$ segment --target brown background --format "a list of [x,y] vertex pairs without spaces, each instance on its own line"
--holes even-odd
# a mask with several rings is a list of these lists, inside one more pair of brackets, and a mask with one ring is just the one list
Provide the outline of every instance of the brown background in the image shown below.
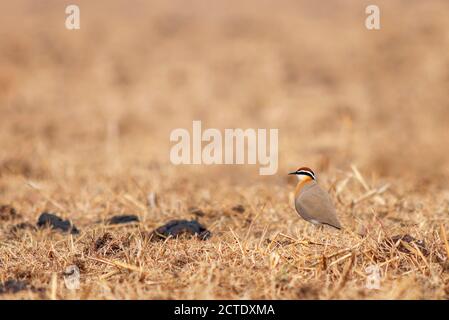
[[[289,204],[289,196],[295,181],[287,179],[286,173],[302,165],[310,166],[317,172],[325,188],[330,189],[352,172],[349,165],[356,164],[372,188],[390,184],[384,203],[370,201],[352,209],[349,203],[367,192],[354,181],[341,193],[342,202],[336,202],[342,222],[354,230],[363,227],[373,231],[373,239],[396,232],[417,234],[439,247],[439,222],[447,221],[449,161],[449,29],[447,1],[196,1],[134,1],[1,1],[0,9],[0,204],[12,204],[22,215],[23,220],[34,222],[43,210],[50,210],[73,220],[84,230],[94,221],[118,213],[136,213],[142,218],[144,230],[149,230],[171,218],[191,218],[188,207],[201,207],[207,214],[201,220],[215,231],[212,253],[221,241],[227,241],[240,252],[228,227],[234,228],[239,235],[249,234],[247,241],[257,243],[266,225],[270,237],[279,232],[313,237],[317,231],[298,218]],[[170,131],[179,127],[191,130],[192,120],[202,120],[204,128],[279,128],[279,170],[277,175],[265,177],[258,176],[258,166],[174,166],[169,162]],[[5,249],[1,279],[16,277],[21,268],[33,271],[29,277],[35,285],[48,286],[51,272],[58,272],[73,259],[87,259],[82,252],[98,234],[93,232],[77,242],[76,253],[66,248],[51,263],[45,258],[52,245],[42,234],[31,236],[45,243],[37,248],[15,240],[12,245],[15,257]],[[272,289],[271,273],[245,274],[246,262],[237,267],[230,262],[217,276],[226,284],[212,286],[206,297],[291,298],[301,297],[297,284],[312,283],[308,276],[291,287]],[[198,279],[175,282],[170,294],[159,284],[150,297],[201,297],[202,280],[208,284],[207,271],[211,265],[207,260],[194,264],[191,251],[187,256],[184,280],[197,273]],[[114,278],[115,297],[141,297],[132,277]],[[64,8],[74,2],[81,7],[81,30],[66,31]],[[381,31],[370,31],[365,28],[365,6],[375,3],[381,8]],[[142,265],[157,271],[155,281],[168,278],[174,268],[171,260],[160,266],[151,251]],[[157,192],[161,206],[156,213],[146,209],[146,197],[149,192]],[[324,290],[319,284],[316,297],[333,297],[334,282],[325,281]],[[437,294],[422,287],[415,297],[444,297],[442,277]],[[103,266],[86,260],[87,279],[94,279]],[[405,271],[392,268],[395,272],[387,283],[396,288]],[[244,216],[235,216],[230,207],[241,202],[248,208]],[[377,297],[401,298],[386,287]],[[355,273],[353,287],[362,288],[364,279]],[[349,291],[341,297],[365,297],[359,291]],[[249,232],[247,221],[254,221],[261,209],[257,222]],[[4,238],[8,232],[9,222],[3,222],[2,227]],[[386,230],[377,229],[376,219],[381,219]],[[60,286],[57,297],[67,297],[64,288]],[[246,280],[234,279],[244,273]]]

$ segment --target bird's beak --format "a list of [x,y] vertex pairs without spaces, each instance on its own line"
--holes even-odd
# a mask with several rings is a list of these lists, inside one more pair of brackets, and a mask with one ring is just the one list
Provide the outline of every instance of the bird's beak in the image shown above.
[[296,174],[296,170],[295,172],[291,172],[287,174],[289,175],[293,175]]

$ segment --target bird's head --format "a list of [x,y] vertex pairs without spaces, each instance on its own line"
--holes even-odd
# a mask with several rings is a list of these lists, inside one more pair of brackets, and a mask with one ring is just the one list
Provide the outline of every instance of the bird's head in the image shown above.
[[301,167],[296,170],[297,171],[291,172],[290,171],[289,175],[295,175],[297,176],[299,180],[303,180],[311,178],[313,180],[315,180],[316,179],[315,174],[310,168],[306,167]]

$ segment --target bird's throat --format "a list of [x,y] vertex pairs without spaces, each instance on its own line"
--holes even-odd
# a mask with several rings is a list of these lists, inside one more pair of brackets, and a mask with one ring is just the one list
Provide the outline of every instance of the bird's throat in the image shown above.
[[307,176],[305,177],[299,181],[295,189],[295,197],[296,197],[305,185],[313,181],[313,179]]

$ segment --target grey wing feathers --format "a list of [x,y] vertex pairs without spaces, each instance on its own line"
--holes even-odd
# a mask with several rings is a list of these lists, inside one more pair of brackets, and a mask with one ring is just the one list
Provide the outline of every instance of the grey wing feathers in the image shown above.
[[324,191],[316,183],[310,187],[304,190],[298,197],[295,202],[295,205],[298,212],[304,219],[309,221],[314,220],[318,221],[320,223],[329,225],[339,229],[342,228],[338,220],[335,209],[330,198],[328,194]]

